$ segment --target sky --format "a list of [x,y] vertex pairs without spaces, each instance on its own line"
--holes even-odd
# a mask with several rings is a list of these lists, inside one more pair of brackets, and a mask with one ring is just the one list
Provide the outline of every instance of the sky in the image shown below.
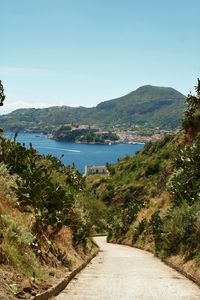
[[101,102],[122,96],[146,84],[172,87],[186,95],[192,90],[200,73],[200,61],[199,57],[200,41],[199,36],[200,20],[199,16],[200,6],[200,0],[80,0],[0,0],[0,34],[1,38],[0,55],[0,78],[4,86],[6,97],[4,106],[0,108],[0,115],[22,107],[44,107],[60,105],[92,107]]

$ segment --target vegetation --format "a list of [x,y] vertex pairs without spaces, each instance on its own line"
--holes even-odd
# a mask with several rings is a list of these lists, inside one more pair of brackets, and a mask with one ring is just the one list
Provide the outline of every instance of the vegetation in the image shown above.
[[145,145],[144,149],[133,157],[127,157],[120,160],[116,165],[108,165],[111,176],[98,181],[94,179],[95,191],[97,198],[102,199],[108,207],[108,240],[135,245],[152,251],[162,258],[171,258],[178,255],[186,262],[191,259],[197,271],[199,267],[200,249],[199,233],[200,229],[200,127],[200,82],[198,79],[198,84],[196,88],[197,93],[194,97],[190,93],[186,99],[187,107],[184,117],[182,130],[177,135],[171,136],[167,136],[162,140],[155,143],[151,142]]
[[103,179],[105,181],[96,182],[96,179],[94,182],[96,190],[95,189],[96,196],[107,204],[109,208],[109,220],[108,218],[109,239],[117,241],[121,241],[124,237],[133,223],[137,218],[139,212],[149,206],[149,200],[163,192],[162,190],[166,183],[166,178],[170,176],[171,172],[171,165],[170,163],[171,153],[174,153],[174,136],[166,136],[164,140],[154,143],[150,143],[145,146],[143,150],[133,157],[127,157],[120,160],[117,164],[108,166],[111,176]]
[[[138,246],[152,251],[161,257],[171,257],[179,254],[185,261],[194,260],[198,266],[200,255],[200,243],[199,239],[200,225],[199,217],[200,207],[200,99],[200,83],[198,80],[197,96],[188,95],[186,102],[188,106],[184,116],[182,129],[177,135],[167,135],[161,140],[154,143],[150,142],[135,156],[122,158],[114,165],[106,164],[111,176],[106,176],[98,174],[84,178],[74,167],[64,166],[60,160],[50,155],[39,155],[31,145],[27,148],[16,141],[16,136],[8,141],[1,132],[0,139],[0,261],[1,266],[0,270],[12,270],[15,274],[14,278],[8,287],[8,295],[11,291],[19,296],[23,296],[24,291],[20,291],[20,284],[24,276],[34,280],[49,279],[48,273],[45,278],[42,274],[47,268],[51,274],[61,269],[65,270],[73,268],[73,264],[83,259],[91,250],[91,242],[88,237],[94,233],[108,232],[108,240]],[[175,106],[182,111],[182,95],[172,89],[158,88],[146,86],[139,89],[123,98],[106,102],[94,108],[99,118],[106,112],[110,112],[110,116],[115,120],[115,112],[123,117],[127,113],[132,102],[130,117],[125,119],[130,121],[133,116],[140,123],[139,118],[145,117],[147,123],[153,120],[153,112],[157,111],[158,115]],[[66,116],[62,118],[64,109],[57,108],[59,113],[54,115],[55,110],[50,108],[43,110],[20,110],[10,114],[10,123],[13,117],[22,116],[22,122],[18,124],[22,130],[29,128],[33,129],[39,117],[41,121],[40,126],[46,119],[47,126],[45,130],[51,130],[47,122],[51,113],[52,118],[59,127],[57,133],[61,135],[71,134],[71,129],[65,125],[59,126],[62,122],[66,124]],[[84,130],[84,135],[76,134],[75,139],[82,141],[94,141],[96,137],[90,132]],[[67,108],[69,114],[73,112],[87,114],[87,109],[79,108]],[[133,102],[140,99],[139,109]],[[110,118],[104,118],[106,125]],[[43,111],[48,112],[43,119]],[[147,95],[151,101],[146,103]],[[60,124],[56,123],[60,115]],[[6,117],[2,116],[2,120],[6,121]],[[29,122],[30,116],[32,120],[31,126]],[[34,292],[31,285],[30,293]],[[137,108],[139,113],[135,114]]]
[[4,90],[3,86],[0,80],[0,106],[3,106],[3,103],[5,99]]
[[72,127],[68,125],[61,125],[56,131],[55,129],[52,135],[52,138],[61,141],[73,142],[82,143],[96,143],[103,144],[109,141],[114,141],[118,140],[118,139],[117,135],[111,132],[107,132],[103,133],[99,132],[95,132],[94,130],[88,129],[83,129],[75,128],[77,129],[72,129]]
[[[81,247],[86,255],[88,238],[91,234],[91,221],[84,210],[82,206],[78,205],[77,199],[85,188],[84,180],[79,172],[72,167],[65,167],[57,158],[39,155],[35,149],[30,145],[28,149],[16,141],[16,137],[12,140],[7,140],[1,134],[0,141],[0,177],[1,181],[0,194],[0,259],[2,263],[9,267],[14,267],[14,271],[29,278],[36,277],[41,280],[42,265],[46,265],[50,268],[60,265],[60,267],[74,267],[68,256],[68,252],[70,240],[72,241],[71,247]],[[57,242],[62,231],[64,242]],[[17,283],[19,290],[21,285]]]
[[63,106],[61,107],[53,107],[41,109],[19,109],[7,115],[0,116],[0,127],[2,127],[6,130],[17,131],[27,131],[48,133],[52,133],[61,125],[73,123],[93,125],[107,130],[109,128],[113,130],[119,128],[130,129],[130,127],[134,130],[139,128],[139,133],[151,132],[157,128],[168,130],[173,130],[181,125],[181,116],[184,110],[184,101],[185,96],[172,88],[156,87],[147,85],[139,88],[136,90],[122,97],[116,99],[103,102],[95,107],[89,108],[80,107],[76,108]]
[[[38,289],[47,288],[53,277],[66,273],[66,268],[71,270],[76,265],[83,261],[96,248],[89,238],[91,234],[105,227],[105,205],[99,201],[95,200],[91,194],[86,188],[84,178],[74,167],[64,166],[60,160],[50,155],[39,155],[31,145],[27,148],[16,140],[17,134],[11,139],[6,139],[1,131],[0,138],[0,179],[1,183],[0,190],[0,272],[1,276],[0,283],[0,292],[2,299],[15,299],[14,293],[18,297],[26,297],[25,292],[34,295]],[[48,279],[48,283],[43,282]]]

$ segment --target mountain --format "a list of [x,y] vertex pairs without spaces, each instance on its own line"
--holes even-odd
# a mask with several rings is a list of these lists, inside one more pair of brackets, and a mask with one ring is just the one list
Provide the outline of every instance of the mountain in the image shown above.
[[123,123],[133,123],[143,125],[146,123],[149,126],[165,128],[175,128],[179,126],[181,117],[185,107],[184,102],[185,96],[179,92],[172,88],[162,87],[158,87],[147,85],[141,87],[134,91],[122,97],[112,100],[103,102],[97,105],[97,110],[103,114],[107,111],[107,114],[112,115],[112,119],[116,122]]
[[22,131],[27,130],[38,130],[40,131],[45,129],[48,131],[51,127],[74,122],[74,123],[94,125],[104,128],[109,128],[117,126],[130,128],[131,125],[137,125],[148,128],[158,128],[167,130],[177,128],[180,124],[185,105],[184,102],[185,96],[173,88],[165,87],[158,87],[149,85],[145,85],[126,95],[116,99],[102,102],[95,107],[88,108],[82,107],[78,107],[58,106],[40,109],[31,108],[29,109],[18,109],[6,115],[0,116],[0,127],[6,129]]

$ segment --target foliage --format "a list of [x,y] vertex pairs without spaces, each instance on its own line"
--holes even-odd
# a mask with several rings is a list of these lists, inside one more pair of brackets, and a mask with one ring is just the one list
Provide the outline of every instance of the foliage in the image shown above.
[[0,153],[0,161],[4,162],[9,170],[10,174],[16,174],[17,176],[13,188],[18,200],[19,207],[22,211],[28,206],[34,211],[35,221],[33,228],[34,232],[38,235],[50,228],[51,235],[55,235],[62,227],[65,224],[73,227],[74,217],[73,207],[75,202],[75,195],[84,189],[84,181],[80,173],[72,167],[65,167],[60,160],[49,155],[45,157],[38,154],[31,144],[29,148],[25,148],[25,146],[18,143],[15,136],[13,140],[8,140],[1,136]]
[[112,199],[114,195],[114,188],[112,184],[108,184],[107,183],[106,188],[102,193],[101,196],[101,200],[104,202],[109,202],[107,203],[111,202]]
[[16,188],[17,186],[16,181],[18,177],[15,175],[10,175],[10,174],[5,164],[1,162],[0,165],[0,176],[1,188],[1,192],[3,192],[5,196],[8,200],[12,200],[12,201],[16,202],[16,196],[12,188]]
[[195,255],[199,254],[200,249],[199,234],[199,205],[195,205],[191,207],[184,202],[180,207],[170,210],[168,214],[164,217],[163,221],[162,230],[162,237],[160,241],[163,250],[166,255],[171,255],[181,253],[186,256],[187,259],[195,257]]
[[185,112],[183,122],[183,127],[187,132],[189,131],[191,135],[193,130],[194,132],[194,133],[199,130],[200,130],[200,81],[198,78],[198,82],[196,88],[197,95],[195,96],[194,97],[191,93],[187,96],[186,101],[186,102],[188,106]]
[[139,237],[145,230],[148,224],[147,220],[146,219],[142,219],[144,220],[140,221],[138,225],[133,228],[132,233],[132,243],[135,243]]
[[[109,181],[114,188],[114,193],[110,201],[109,238],[121,242],[128,239],[134,244],[138,245],[142,241],[147,244],[158,255],[162,257],[173,255],[182,255],[186,260],[191,259],[199,260],[200,254],[200,242],[199,238],[200,230],[200,80],[196,88],[197,95],[192,97],[191,93],[186,100],[188,107],[184,115],[183,126],[183,130],[175,136],[167,136],[163,139],[154,143],[151,142],[145,145],[144,149],[134,157],[129,157],[122,159],[115,165],[110,167],[114,170]],[[134,214],[128,209],[133,198],[139,205]],[[162,192],[170,192],[168,202],[162,201]],[[109,192],[108,183],[103,186],[104,195]],[[138,185],[142,187],[137,193],[133,194],[134,190]],[[129,222],[125,221],[129,218]],[[98,187],[101,192],[103,191]]]
[[5,99],[4,90],[3,86],[1,82],[1,79],[0,82],[0,106],[3,106],[3,103]]
[[85,132],[82,135],[78,136],[75,140],[76,142],[87,143],[95,143],[104,144],[106,141],[111,140],[109,141],[114,141],[118,140],[118,139],[117,135],[111,132],[107,133],[102,133],[98,134],[92,131],[89,130]]
[[145,171],[145,176],[149,177],[147,176],[152,175],[153,175],[157,173],[158,173],[159,169],[159,163],[157,162],[155,163],[151,163],[153,164],[148,165]]
[[168,187],[171,192],[173,196],[172,200],[174,205],[177,206],[182,204],[182,202],[186,202],[191,205],[200,201],[200,135],[198,135],[196,139],[191,144],[187,145],[182,149],[178,149],[177,154],[175,161],[175,169],[168,184]]
[[138,212],[145,204],[142,200],[138,201],[137,198],[131,198],[127,203],[120,207],[116,207],[112,206],[109,211],[108,218],[108,240],[114,239],[118,240],[123,237],[124,234],[128,231],[129,227],[136,217]]
[[79,129],[77,128],[73,129],[68,126],[64,125],[66,126],[61,126],[53,132],[53,133],[52,137],[57,140],[70,142],[87,143],[98,143],[103,144],[108,140],[114,141],[118,139],[117,135],[111,132],[105,133],[97,133],[93,130],[89,129]]
[[158,209],[151,217],[149,224],[152,230],[153,235],[155,244],[155,250],[157,254],[162,248],[161,244],[162,238],[162,222],[163,222],[161,218]]
[[87,220],[88,225],[90,228],[91,232],[96,233],[101,233],[105,231],[106,229],[107,208],[107,207],[100,199],[96,199],[95,195],[92,195],[90,191],[85,191],[80,194],[78,194],[76,198],[76,202],[78,206],[82,207],[84,213],[87,218],[88,222]]
[[[166,136],[163,140],[145,145],[144,149],[134,156],[120,159],[117,164],[109,166],[109,169],[112,170],[110,176],[101,181],[94,180],[95,190],[95,195],[104,202],[108,207],[108,240],[121,240],[125,237],[131,226],[136,221],[138,213],[142,210],[148,207],[150,198],[155,196],[162,192],[169,176],[168,171],[168,166],[169,162],[173,158],[170,156],[176,152],[173,151],[174,145],[174,136]],[[133,240],[136,240],[143,232],[147,224],[142,222],[141,224],[135,227],[135,230],[133,234]]]
[[1,220],[4,225],[5,227],[6,225],[6,229],[4,234],[8,235],[9,240],[12,240],[14,244],[15,243],[22,245],[27,245],[31,244],[34,239],[34,238],[33,234],[29,231],[28,231],[26,227],[21,224],[9,216],[7,215],[1,215]]

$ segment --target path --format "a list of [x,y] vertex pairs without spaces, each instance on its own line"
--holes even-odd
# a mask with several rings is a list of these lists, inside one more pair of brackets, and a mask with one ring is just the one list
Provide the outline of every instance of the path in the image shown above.
[[73,279],[62,293],[55,298],[58,300],[187,300],[200,300],[200,288],[180,274],[166,265],[156,258],[150,253],[137,249],[126,246],[113,244],[107,244],[104,237],[98,237],[94,239],[100,245],[101,250],[98,256],[94,258],[92,262]]

